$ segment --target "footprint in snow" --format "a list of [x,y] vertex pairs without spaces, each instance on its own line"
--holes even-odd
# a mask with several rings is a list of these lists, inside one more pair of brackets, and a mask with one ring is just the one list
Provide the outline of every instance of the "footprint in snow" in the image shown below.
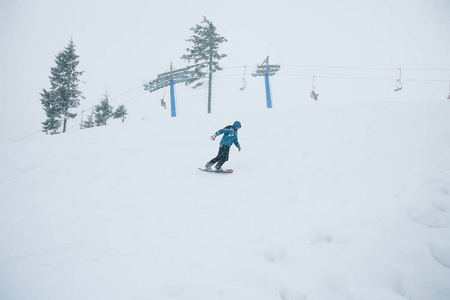
[[435,260],[440,264],[445,267],[450,269],[450,243],[446,242],[448,243],[432,243],[428,244],[430,253]]
[[287,249],[285,245],[280,245],[276,246],[272,246],[270,250],[266,251],[265,255],[264,256],[269,262],[273,263],[277,263],[282,261],[286,259],[287,255]]
[[330,232],[329,230],[323,229],[318,229],[312,233],[310,239],[310,244],[312,245],[317,244],[322,242],[327,243],[331,243],[333,240],[333,236]]
[[450,213],[450,184],[441,183],[439,184],[435,184],[427,188],[424,192],[424,197],[426,202],[427,202],[438,210],[445,213]]
[[308,295],[307,294],[302,292],[302,291],[286,288],[281,288],[279,291],[280,296],[282,300],[306,300],[308,299]]

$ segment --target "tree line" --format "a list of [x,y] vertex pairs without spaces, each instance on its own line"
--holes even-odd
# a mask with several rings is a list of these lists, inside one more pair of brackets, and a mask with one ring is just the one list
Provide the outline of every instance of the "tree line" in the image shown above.
[[[43,89],[41,96],[41,100],[47,119],[42,123],[44,132],[48,134],[57,134],[61,132],[66,132],[68,119],[72,119],[76,117],[76,113],[71,112],[71,110],[78,107],[81,100],[85,98],[79,89],[80,77],[85,71],[76,71],[79,64],[79,57],[75,51],[75,46],[73,40],[71,39],[65,49],[56,55],[55,62],[56,66],[51,68],[51,74],[49,77],[51,86],[49,90]],[[106,125],[107,120],[111,117],[116,118],[122,118],[123,123],[127,114],[125,107],[122,105],[113,112],[113,108],[108,104],[108,97],[107,95],[102,99],[100,104],[95,106],[90,116],[88,116],[87,121],[82,121],[81,128],[89,128],[89,127]]]
[[[80,77],[85,71],[76,71],[79,64],[79,57],[75,52],[75,46],[71,38],[67,47],[62,51],[56,55],[55,62],[56,66],[51,68],[50,83],[51,86],[49,90],[43,89],[41,96],[41,100],[47,119],[42,123],[44,132],[48,134],[56,134],[67,131],[67,121],[78,116],[71,111],[78,107],[81,100],[85,98],[79,89]],[[208,113],[211,113],[212,84],[213,74],[218,71],[222,70],[218,62],[228,55],[218,53],[219,45],[227,40],[216,32],[216,27],[204,16],[201,24],[191,28],[193,35],[185,41],[193,43],[192,47],[186,49],[187,53],[180,58],[191,64],[187,68],[192,71],[190,79],[186,81],[186,85],[193,85],[193,89],[203,86],[207,81],[208,85]],[[99,104],[95,106],[85,120],[81,122],[81,128],[87,128],[106,125],[108,119],[113,118],[125,120],[127,112],[123,104],[116,109],[109,105],[108,93],[105,94]]]

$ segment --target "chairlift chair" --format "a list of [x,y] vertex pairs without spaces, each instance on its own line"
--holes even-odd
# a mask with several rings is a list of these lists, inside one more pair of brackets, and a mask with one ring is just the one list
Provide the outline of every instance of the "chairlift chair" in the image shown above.
[[396,85],[396,89],[394,91],[396,92],[401,90],[402,88],[402,84],[400,80],[401,79],[397,80]]
[[242,91],[246,89],[246,78],[245,80],[246,74],[246,66],[244,66],[244,77],[242,79],[242,87],[239,89]]
[[242,91],[246,89],[246,81],[244,77],[242,80],[242,87],[239,89]]
[[162,96],[161,103],[161,108],[162,106],[165,110],[166,108],[165,96],[167,87],[167,85],[164,89],[163,98]]
[[318,100],[318,98],[319,94],[318,94],[314,92],[316,91],[312,90],[310,95],[312,99],[317,100]]
[[314,84],[315,80],[315,76],[313,76],[313,79],[312,90],[310,94],[310,97],[313,99],[317,101],[318,99],[319,93],[318,95],[315,91],[315,86]]
[[396,92],[401,90],[402,89],[401,76],[401,68],[399,68],[399,78],[396,83],[396,89],[394,91]]

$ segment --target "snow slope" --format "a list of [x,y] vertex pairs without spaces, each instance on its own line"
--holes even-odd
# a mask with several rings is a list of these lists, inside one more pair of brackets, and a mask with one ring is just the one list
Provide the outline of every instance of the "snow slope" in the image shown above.
[[[155,116],[54,136],[33,136],[0,149],[0,299],[10,300],[89,299],[144,299],[173,300],[251,299],[316,300],[342,299],[387,300],[414,299],[441,300],[450,298],[450,103],[438,101],[350,103],[332,104],[319,102],[291,104],[270,109],[242,107],[233,111],[219,110],[212,115],[185,113],[176,118]],[[218,140],[211,142],[208,136],[237,119],[244,125],[238,134],[243,151],[233,148],[226,166],[236,171],[229,175],[204,173],[196,169],[217,154]]]

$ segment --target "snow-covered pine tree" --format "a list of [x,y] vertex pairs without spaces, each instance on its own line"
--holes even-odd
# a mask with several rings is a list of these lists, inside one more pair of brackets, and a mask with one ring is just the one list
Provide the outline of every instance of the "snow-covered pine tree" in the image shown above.
[[94,127],[95,124],[94,119],[94,110],[91,110],[91,114],[88,116],[86,121],[83,121],[82,127],[83,129],[86,128],[90,128]]
[[122,118],[122,123],[123,123],[125,119],[127,114],[127,111],[124,106],[125,105],[121,105],[114,111],[112,115],[114,119],[121,118]]
[[40,94],[42,98],[41,97],[41,102],[43,105],[47,118],[45,122],[42,122],[43,126],[43,132],[54,134],[58,133],[57,131],[61,125],[61,124],[58,111],[54,108],[58,105],[54,102],[54,99],[49,91],[43,89],[43,92]]
[[109,105],[108,94],[106,93],[100,104],[95,106],[94,111],[95,109],[95,122],[96,126],[101,126],[106,125],[107,120],[111,117],[112,113],[112,106]]
[[185,50],[189,53],[184,55],[181,58],[189,62],[189,63],[193,62],[195,64],[189,67],[189,68],[194,70],[194,74],[191,79],[186,82],[186,86],[195,83],[193,89],[201,86],[206,82],[205,78],[208,77],[208,108],[207,112],[211,114],[212,82],[212,74],[223,69],[219,65],[219,61],[227,56],[226,54],[218,54],[219,45],[227,40],[216,32],[216,27],[204,15],[201,25],[197,25],[190,30],[194,33],[191,37],[192,38],[185,40],[193,43],[192,48],[188,48]]
[[79,57],[75,52],[75,46],[71,38],[67,47],[61,52],[57,54],[55,59],[56,67],[51,68],[51,74],[50,78],[51,88],[48,92],[44,89],[41,100],[48,119],[42,124],[44,125],[43,132],[54,134],[58,132],[59,127],[63,124],[63,132],[66,132],[67,123],[67,119],[76,117],[76,113],[71,113],[70,109],[75,108],[79,105],[80,99],[84,99],[82,92],[78,89],[79,77],[84,73],[81,71],[75,71],[79,63],[78,59]]

